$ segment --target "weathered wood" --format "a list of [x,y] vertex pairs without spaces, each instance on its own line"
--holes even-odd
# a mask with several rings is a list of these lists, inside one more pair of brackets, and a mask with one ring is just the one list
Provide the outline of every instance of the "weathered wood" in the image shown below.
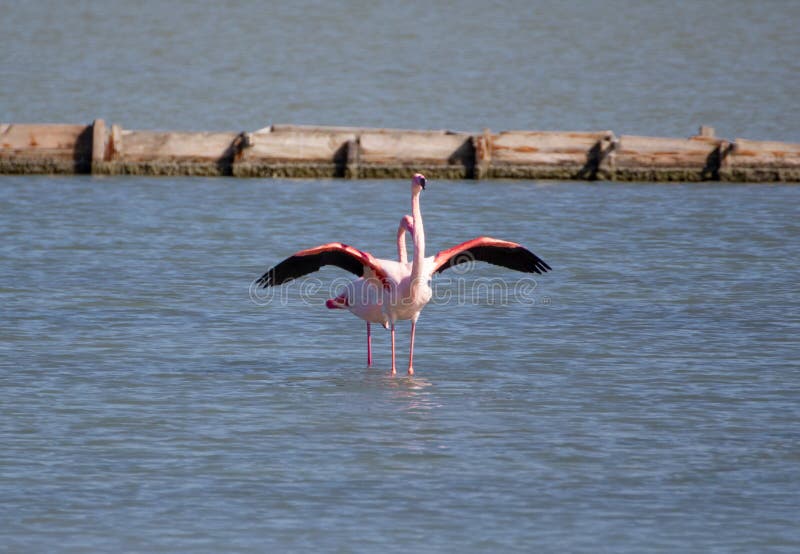
[[109,141],[109,152],[108,159],[118,159],[121,155],[123,146],[122,139],[122,129],[120,125],[114,124],[112,126]]
[[356,133],[328,128],[308,128],[301,130],[283,130],[248,134],[247,146],[233,164],[233,175],[243,177],[345,177],[348,153],[347,142],[356,140]]
[[800,144],[741,139],[731,142],[716,137],[712,127],[701,125],[697,135],[686,139],[633,136],[615,137],[611,131],[577,132],[506,131],[494,134],[486,128],[481,134],[458,133],[445,130],[414,130],[276,125],[251,133],[217,132],[164,132],[123,130],[118,124],[108,127],[101,118],[88,125],[0,124],[0,173],[128,173],[170,175],[220,175],[288,177],[408,178],[413,172],[422,171],[432,178],[509,178],[608,179],[652,181],[800,181]]
[[467,134],[437,131],[423,132],[412,132],[383,130],[363,131],[359,137],[359,176],[368,178],[409,177],[419,170],[432,178],[444,178],[461,179],[471,177],[475,161],[475,154],[471,136]]
[[425,171],[432,177],[464,178],[470,176],[475,155],[468,135],[441,131],[428,131],[385,129],[366,129],[354,127],[330,127],[283,125],[272,125],[269,129],[250,134],[248,146],[234,165],[234,174],[239,176],[338,177],[346,176],[350,178],[367,177],[379,178],[409,176],[415,171]]
[[698,136],[705,137],[715,137],[715,131],[714,127],[709,126],[705,125],[701,125],[698,132]]
[[0,130],[0,173],[87,173],[91,170],[92,148],[92,127],[85,125],[45,124],[4,124]]
[[475,153],[474,177],[478,179],[483,179],[489,177],[489,169],[491,165],[492,155],[492,135],[490,129],[485,128],[481,135],[472,137],[473,148]]
[[356,139],[356,135],[352,133],[324,132],[307,132],[287,131],[285,132],[257,133],[249,135],[249,144],[243,156],[242,160],[265,160],[281,162],[297,162],[301,161],[318,162],[332,162],[335,155],[348,140]]
[[610,143],[614,135],[609,131],[589,132],[507,131],[484,138],[484,144],[487,151],[484,155],[484,162],[488,167],[481,170],[486,177],[505,178],[527,178],[594,179],[596,174],[603,142]]
[[395,134],[399,133],[407,135],[438,135],[459,134],[452,131],[443,129],[433,130],[404,129],[394,128],[371,128],[348,126],[327,126],[305,125],[281,124],[274,124],[266,128],[260,130],[255,133],[262,133],[266,132],[277,133],[291,132],[302,133],[340,133],[360,135],[364,133],[381,134]]
[[614,179],[632,181],[704,181],[718,178],[721,153],[728,143],[721,139],[697,136],[686,139],[674,138],[665,138],[622,135],[615,146],[613,156],[614,168],[612,173]]
[[727,181],[750,182],[800,181],[800,144],[786,143],[770,141],[755,141],[737,138],[726,158],[726,162],[720,174],[721,179]]
[[105,123],[103,119],[96,119],[92,125],[92,164],[93,164],[105,161],[106,157],[107,143],[107,137]]
[[234,145],[239,134],[234,132],[166,132],[121,130],[112,126],[111,144],[109,160],[95,164],[94,172],[110,174],[184,175],[230,175],[234,153]]
[[347,153],[346,178],[355,179],[359,178],[360,158],[360,146],[358,138],[352,140],[348,140],[346,144]]
[[103,169],[103,164],[110,159],[111,151],[111,134],[107,128],[103,119],[96,119],[92,125],[92,150],[91,173],[102,173]]
[[329,126],[307,125],[281,124],[274,124],[269,127],[256,132],[259,133],[267,132],[276,133],[298,133],[327,134],[339,134],[358,135],[364,128],[349,126]]

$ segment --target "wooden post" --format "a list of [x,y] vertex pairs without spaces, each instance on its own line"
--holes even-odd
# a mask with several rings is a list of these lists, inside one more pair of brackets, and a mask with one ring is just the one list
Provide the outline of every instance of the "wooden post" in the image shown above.
[[698,136],[705,137],[715,137],[715,130],[712,126],[701,125],[698,132]]
[[612,181],[616,179],[616,161],[617,151],[620,145],[620,141],[612,131],[604,142],[602,156],[599,161],[596,176],[597,180],[605,180]]
[[618,141],[616,137],[612,131],[608,131],[597,143],[594,152],[596,157],[593,161],[593,168],[594,172],[590,179],[599,180],[613,180],[614,176],[615,166],[614,151],[617,145]]
[[489,171],[491,164],[491,155],[492,143],[491,132],[489,128],[485,128],[480,136],[473,137],[475,152],[475,166],[473,174],[476,179],[483,179],[489,176]]
[[91,170],[92,174],[100,170],[100,165],[106,160],[107,140],[105,123],[103,119],[97,119],[93,122],[92,129],[92,147]]
[[122,130],[120,126],[116,124],[111,126],[110,149],[109,157],[112,160],[120,154],[122,153],[123,144],[122,143]]
[[347,141],[347,160],[345,173],[345,177],[352,179],[359,179],[360,147],[359,136],[354,139]]
[[252,139],[252,135],[246,131],[242,131],[233,141],[231,145],[229,154],[230,156],[231,172],[232,174],[232,165],[241,159],[243,153],[246,148],[250,147],[250,140]]
[[722,180],[722,175],[729,171],[730,165],[731,154],[735,145],[729,141],[725,140],[720,143],[718,148],[719,156],[719,163],[717,176],[718,180]]

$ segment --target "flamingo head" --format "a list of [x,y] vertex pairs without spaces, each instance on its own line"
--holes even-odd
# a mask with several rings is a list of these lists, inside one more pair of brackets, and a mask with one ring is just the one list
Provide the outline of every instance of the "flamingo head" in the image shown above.
[[408,215],[405,215],[402,220],[401,223],[403,229],[413,234],[414,225],[412,216]]
[[412,191],[417,192],[420,190],[424,190],[426,186],[426,177],[420,173],[415,173],[412,179]]
[[345,291],[335,298],[326,300],[326,307],[329,309],[346,309],[351,305],[347,296],[347,291]]

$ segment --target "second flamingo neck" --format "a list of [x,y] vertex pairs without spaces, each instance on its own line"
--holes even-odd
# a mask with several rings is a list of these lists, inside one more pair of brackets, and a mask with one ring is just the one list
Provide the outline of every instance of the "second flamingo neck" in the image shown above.
[[407,230],[402,221],[398,229],[397,239],[398,261],[401,263],[407,263],[407,250],[405,236]]

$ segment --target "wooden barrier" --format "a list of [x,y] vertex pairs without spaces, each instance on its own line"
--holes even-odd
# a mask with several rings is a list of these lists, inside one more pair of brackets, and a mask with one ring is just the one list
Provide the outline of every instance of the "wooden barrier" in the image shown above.
[[274,126],[270,128],[245,135],[240,152],[236,154],[232,174],[239,177],[346,177],[348,145],[357,138],[357,131],[345,128]]
[[719,172],[721,153],[729,147],[727,141],[707,136],[697,136],[686,139],[647,137],[622,135],[600,164],[599,173],[615,180],[634,181],[699,181],[719,179]]
[[470,135],[439,131],[411,131],[384,129],[366,129],[350,127],[321,127],[282,125],[274,125],[269,128],[246,135],[241,154],[237,155],[233,165],[233,174],[237,176],[384,178],[407,176],[415,171],[421,171],[433,178],[470,178],[474,159]]
[[593,179],[597,177],[598,167],[603,157],[610,149],[614,139],[612,131],[590,132],[561,132],[509,131],[493,134],[487,130],[475,139],[477,158],[478,178],[576,179]]
[[795,144],[767,141],[753,141],[737,138],[723,158],[720,173],[720,179],[727,181],[750,182],[800,181],[800,144]]
[[241,177],[284,177],[407,178],[416,170],[438,179],[497,178],[668,181],[691,181],[712,180],[769,182],[800,181],[800,144],[737,139],[733,143],[716,137],[712,127],[702,126],[697,136],[686,138],[666,138],[623,135],[617,139],[612,131],[584,132],[507,131],[496,133],[486,130],[478,134],[436,131],[276,125],[250,133],[224,132],[163,132],[126,130],[99,119],[88,125],[0,124],[0,173],[77,173],[171,175],[233,175]]
[[239,133],[227,132],[175,132],[133,131],[123,130],[115,125],[109,133],[98,132],[96,138],[105,140],[103,145],[97,145],[93,148],[92,173],[105,174],[179,175],[212,176],[230,175],[234,155],[240,139]]
[[0,173],[17,173],[21,174],[38,173],[87,173],[91,167],[92,145],[92,127],[87,125],[51,124],[0,124]]
[[470,135],[445,131],[418,131],[410,132],[399,130],[364,130],[359,134],[356,176],[364,178],[403,178],[418,171],[424,173],[431,178],[450,179],[460,179],[471,178],[475,159],[474,148]]

